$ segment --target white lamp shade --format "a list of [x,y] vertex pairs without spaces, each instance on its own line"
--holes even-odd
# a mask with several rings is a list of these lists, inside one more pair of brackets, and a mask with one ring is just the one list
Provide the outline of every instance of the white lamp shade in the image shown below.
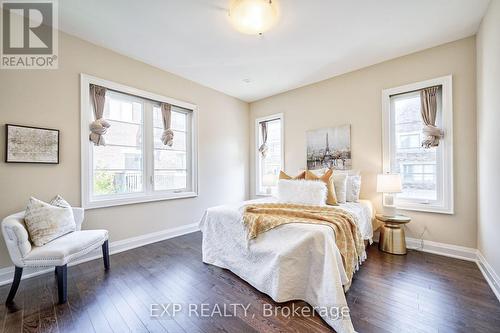
[[402,184],[400,174],[381,174],[377,175],[377,192],[386,193],[400,193],[402,190]]
[[277,182],[277,176],[273,174],[265,174],[262,179],[262,185],[268,187],[276,186]]

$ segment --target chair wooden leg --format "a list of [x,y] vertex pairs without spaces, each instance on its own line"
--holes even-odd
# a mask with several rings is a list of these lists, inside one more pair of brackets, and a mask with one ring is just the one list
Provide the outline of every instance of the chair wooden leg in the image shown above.
[[110,266],[109,251],[109,247],[108,240],[106,240],[103,244],[102,246],[103,258],[105,270],[109,270]]
[[17,267],[16,265],[15,270],[14,278],[12,283],[11,288],[6,301],[6,304],[11,304],[16,294],[21,280],[23,269],[22,267]]
[[64,266],[56,266],[56,271],[58,288],[58,292],[59,304],[63,304],[66,303],[67,299],[67,265],[62,265]]

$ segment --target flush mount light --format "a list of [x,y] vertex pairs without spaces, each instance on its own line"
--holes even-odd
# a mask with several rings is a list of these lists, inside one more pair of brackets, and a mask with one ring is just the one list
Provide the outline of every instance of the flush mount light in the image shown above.
[[230,20],[234,27],[240,32],[246,34],[261,34],[269,30],[278,20],[278,12],[276,2],[276,0],[232,0],[230,4],[229,14]]

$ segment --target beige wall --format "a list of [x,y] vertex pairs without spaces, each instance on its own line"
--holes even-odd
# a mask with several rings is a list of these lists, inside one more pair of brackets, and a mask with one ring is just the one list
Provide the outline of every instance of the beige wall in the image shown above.
[[[59,70],[0,70],[0,148],[3,161],[5,145],[4,123],[11,123],[61,129],[60,165],[10,164],[0,162],[0,218],[23,209],[30,195],[47,201],[56,194],[61,194],[73,205],[80,205],[80,76],[81,72],[141,89],[193,103],[199,106],[199,197],[195,198],[123,206],[119,207],[88,210],[84,228],[107,228],[113,241],[183,225],[198,222],[205,208],[213,205],[245,199],[248,195],[249,118],[248,113],[248,104],[213,90],[65,34],[60,33]],[[0,268],[11,264],[4,243],[0,240]]]
[[[455,215],[408,212],[403,212],[413,217],[407,236],[418,238],[426,227],[424,238],[428,240],[476,248],[476,174],[475,59],[475,37],[465,39],[392,60],[252,103],[250,107],[250,132],[252,145],[254,141],[255,118],[279,112],[284,113],[285,133],[285,169],[292,174],[305,167],[305,130],[351,123],[351,139],[353,162],[353,168],[361,171],[363,178],[362,197],[373,200],[377,207],[381,207],[381,197],[375,192],[376,184],[376,174],[382,171],[381,94],[383,89],[451,74],[453,75],[454,132],[455,194]],[[250,185],[252,196],[255,191],[253,170]],[[255,148],[251,147],[251,165],[254,166]]]
[[498,208],[499,204],[500,175],[499,171],[500,159],[500,28],[500,0],[495,0],[490,3],[489,10],[484,18],[477,36],[477,121],[478,133],[477,137],[478,147],[478,248],[496,272],[500,277],[500,221]]

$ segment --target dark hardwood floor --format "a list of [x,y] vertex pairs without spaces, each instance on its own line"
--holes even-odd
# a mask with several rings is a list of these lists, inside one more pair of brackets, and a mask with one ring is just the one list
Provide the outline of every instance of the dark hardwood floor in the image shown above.
[[[264,304],[286,307],[306,307],[305,302],[292,302],[277,304],[230,272],[201,262],[201,233],[195,233],[149,245],[111,256],[111,271],[104,273],[102,260],[96,260],[68,268],[68,303],[57,305],[56,277],[51,273],[22,281],[13,307],[0,306],[1,327],[3,332],[182,332],[329,332],[330,328],[318,317],[287,317],[279,313],[276,317],[263,317]],[[368,259],[357,274],[347,297],[354,326],[358,332],[500,332],[500,305],[475,263],[414,251],[405,256],[393,256],[379,252],[374,245],[368,248]],[[251,304],[246,315],[242,307],[226,309],[230,317],[202,318],[201,303],[208,303],[212,312],[218,304],[222,312],[224,304]],[[151,304],[166,305],[170,303],[181,303],[183,310],[172,317],[152,318],[150,314]],[[187,303],[196,303],[199,316],[188,316]],[[0,296],[4,301],[10,286],[2,286]],[[153,313],[158,316],[161,310],[155,305]]]

